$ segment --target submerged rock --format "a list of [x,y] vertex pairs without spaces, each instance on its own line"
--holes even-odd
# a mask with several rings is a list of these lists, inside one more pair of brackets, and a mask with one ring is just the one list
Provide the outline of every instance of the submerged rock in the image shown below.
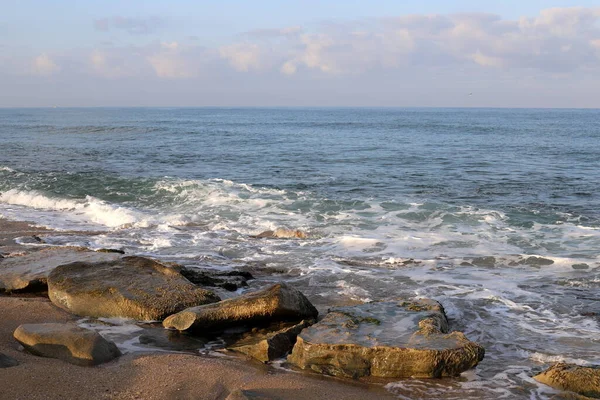
[[437,301],[423,299],[411,302],[379,302],[350,307],[342,307],[330,311],[323,320],[304,330],[298,336],[297,341],[287,361],[303,369],[309,369],[329,375],[357,378],[361,376],[435,378],[458,375],[462,372],[477,365],[484,358],[484,349],[476,343],[470,341],[460,332],[448,333],[448,324],[443,308]]
[[130,256],[109,262],[93,263],[77,262],[60,266],[53,270],[48,278],[49,297],[54,304],[74,314],[93,317],[122,317],[145,321],[158,320],[189,307],[220,301],[219,297],[211,291],[197,287],[186,279],[175,269],[166,266],[157,261],[141,257]]
[[288,239],[292,238],[299,239],[304,239],[308,237],[306,233],[300,230],[295,230],[279,228],[274,231],[271,230],[265,231],[253,237],[256,238],[275,238]]
[[147,346],[151,348],[156,347],[172,351],[196,352],[206,344],[206,341],[196,337],[191,336],[181,332],[168,330],[161,327],[159,328],[155,328],[145,329],[138,339],[141,345]]
[[218,331],[237,326],[247,325],[254,326],[279,321],[295,321],[306,319],[316,318],[319,313],[316,309],[301,292],[283,283],[279,283],[263,290],[242,295],[238,297],[211,304],[190,308],[166,318],[163,323],[163,327],[176,329],[181,331],[188,330],[202,333]]
[[560,390],[570,391],[581,395],[593,398],[600,398],[600,366],[589,366],[585,367],[571,364],[561,363],[557,363],[545,371],[535,376],[534,379],[539,382]]
[[553,260],[535,256],[531,256],[518,262],[518,264],[522,265],[535,266],[543,266],[555,264]]
[[117,254],[104,254],[77,247],[51,247],[26,255],[4,259],[0,265],[0,292],[5,291],[43,291],[47,289],[47,281],[49,273],[55,268],[60,265],[77,261],[86,262],[93,262],[110,261],[118,259],[121,256]]
[[220,287],[229,291],[234,291],[241,287],[248,286],[247,281],[255,278],[249,272],[241,271],[207,271],[194,268],[182,267],[180,269],[180,273],[191,282],[197,285],[206,286]]
[[1,353],[0,354],[0,368],[8,368],[13,367],[19,365],[18,361],[12,358]]
[[250,332],[243,335],[243,337],[227,346],[227,349],[242,353],[254,358],[262,362],[267,362],[284,356],[291,351],[296,341],[297,335],[305,328],[311,325],[315,321],[311,320],[304,320],[299,323],[291,322],[274,324],[264,329],[254,329]]
[[107,362],[121,355],[116,345],[112,342],[105,339],[96,332],[69,324],[48,323],[44,324],[27,324],[21,325],[14,331],[14,338],[30,353],[40,356],[60,359],[69,363],[84,366],[92,366]]

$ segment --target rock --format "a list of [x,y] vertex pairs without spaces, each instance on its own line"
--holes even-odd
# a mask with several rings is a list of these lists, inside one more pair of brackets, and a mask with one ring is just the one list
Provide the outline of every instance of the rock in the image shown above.
[[19,365],[18,361],[12,358],[1,353],[0,354],[0,368],[8,368],[13,367]]
[[369,376],[401,378],[413,377],[418,378],[435,378],[458,375],[462,372],[475,366],[483,359],[484,349],[479,345],[470,341],[460,332],[448,333],[448,324],[443,308],[439,303],[432,300],[423,299],[411,302],[380,302],[363,304],[358,306],[337,308],[332,310],[318,323],[302,331],[298,336],[297,341],[287,361],[303,369],[310,369],[324,374],[356,378],[363,376]]
[[190,308],[166,318],[163,323],[163,327],[176,329],[181,331],[188,330],[202,333],[218,331],[236,326],[248,325],[252,326],[279,321],[295,321],[316,318],[319,313],[316,309],[301,292],[283,283],[279,283],[263,290],[242,295],[238,297],[207,305]]
[[590,268],[588,264],[584,263],[579,263],[577,264],[572,264],[572,268],[578,270],[583,270],[588,269]]
[[180,273],[191,282],[197,285],[204,286],[220,287],[229,291],[236,291],[238,288],[248,286],[247,280],[255,278],[248,272],[242,271],[208,271],[195,268],[185,267],[180,267]]
[[60,359],[69,363],[84,366],[92,366],[107,362],[121,355],[120,351],[114,343],[105,339],[96,332],[69,324],[48,323],[44,324],[22,324],[14,331],[14,338],[30,353],[40,356]]
[[117,254],[103,254],[77,247],[52,247],[22,256],[8,258],[4,259],[0,265],[0,292],[5,291],[45,291],[47,288],[47,279],[50,272],[59,265],[65,264],[77,261],[90,262],[111,261],[121,257]]
[[518,262],[518,264],[522,265],[537,266],[541,266],[550,265],[554,264],[554,261],[552,260],[541,257],[532,256]]
[[120,249],[102,248],[97,250],[96,251],[96,252],[105,253],[110,253],[125,254],[125,251]]
[[250,332],[246,334],[239,340],[227,346],[227,349],[242,353],[254,358],[262,362],[267,362],[284,356],[291,351],[296,341],[297,335],[305,328],[311,325],[315,321],[311,320],[304,320],[299,323],[290,322],[284,323],[277,323],[265,329],[254,329]]
[[197,352],[199,349],[203,348],[206,343],[205,341],[178,331],[165,330],[163,327],[157,328],[145,329],[138,339],[141,345],[146,345],[151,348],[160,348],[173,351]]
[[274,231],[271,230],[265,231],[253,237],[256,238],[277,238],[288,239],[292,238],[297,239],[305,239],[308,237],[307,234],[300,230],[294,230],[279,228]]
[[181,275],[177,270],[166,266],[157,261],[142,257],[130,256],[109,262],[93,263],[77,262],[60,266],[53,270],[48,278],[48,288],[50,300],[56,305],[74,314],[93,317],[122,317],[145,321],[158,320],[189,307],[220,301],[219,297],[212,292],[195,286]]
[[473,265],[481,267],[491,267],[495,266],[496,262],[496,261],[495,257],[491,256],[486,256],[482,257],[477,257],[472,259],[471,262]]
[[600,366],[589,366],[585,367],[571,364],[561,363],[557,363],[545,371],[533,377],[537,381],[552,387],[556,389],[574,392],[581,395],[593,398],[600,398]]

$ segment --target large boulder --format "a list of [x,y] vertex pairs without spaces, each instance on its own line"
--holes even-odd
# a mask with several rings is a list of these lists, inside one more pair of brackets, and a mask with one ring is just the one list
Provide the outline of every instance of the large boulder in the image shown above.
[[460,332],[448,333],[448,323],[442,306],[436,301],[424,299],[410,302],[378,302],[349,307],[342,307],[331,310],[321,321],[304,330],[299,334],[293,350],[288,359],[290,363],[304,369],[309,369],[329,375],[357,378],[361,376],[435,378],[458,375],[462,372],[475,366],[483,359],[484,349],[479,345],[470,341]]
[[29,352],[35,355],[60,359],[69,363],[84,366],[92,366],[107,362],[121,355],[120,351],[114,343],[105,339],[96,332],[70,324],[47,323],[43,324],[22,324],[14,331],[14,338]]
[[590,398],[600,398],[600,366],[581,366],[563,363],[557,363],[545,371],[533,377],[539,382],[560,390],[570,391]]
[[190,308],[166,318],[163,322],[164,328],[176,329],[182,331],[189,330],[200,333],[214,332],[232,327],[244,325],[255,326],[280,321],[298,321],[304,319],[312,319],[317,317],[318,313],[316,309],[301,292],[283,283],[279,283],[263,290],[246,294],[238,297],[211,304]]
[[219,301],[221,299],[211,291],[197,287],[186,279],[175,269],[148,258],[131,256],[108,262],[93,263],[77,262],[60,266],[53,270],[48,278],[49,297],[54,304],[74,314],[93,317],[122,317],[145,321],[161,320],[166,316],[190,307]]
[[0,354],[0,368],[8,368],[13,367],[19,365],[18,361],[12,358],[1,353]]
[[263,329],[255,329],[245,334],[239,339],[228,345],[227,349],[242,353],[262,362],[268,362],[283,357],[291,351],[296,341],[297,335],[305,328],[311,325],[314,321],[304,320],[298,323],[294,322],[280,322]]
[[23,291],[46,290],[47,286],[47,279],[50,272],[59,265],[70,263],[77,261],[86,262],[99,262],[112,261],[119,258],[120,254],[112,254],[100,253],[77,247],[51,247],[22,256],[12,257],[3,259],[0,264],[0,292],[5,291]]

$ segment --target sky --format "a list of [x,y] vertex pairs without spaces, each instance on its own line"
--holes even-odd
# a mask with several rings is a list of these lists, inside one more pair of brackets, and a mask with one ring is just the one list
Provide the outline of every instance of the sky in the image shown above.
[[233,106],[502,107],[535,107],[600,108],[600,0],[589,1],[517,0],[492,1],[442,0],[419,1],[377,0],[232,1],[135,1],[64,1],[0,0],[0,107],[145,106]]

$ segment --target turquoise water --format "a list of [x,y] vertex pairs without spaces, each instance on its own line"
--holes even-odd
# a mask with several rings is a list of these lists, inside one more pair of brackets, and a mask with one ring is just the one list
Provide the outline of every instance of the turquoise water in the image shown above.
[[[600,362],[597,291],[600,287],[600,110],[432,109],[57,109],[0,109],[0,215],[7,219],[32,220],[60,231],[47,239],[53,245],[80,244],[94,248],[114,247],[192,265],[229,270],[251,262],[289,272],[262,280],[286,279],[302,289],[321,310],[347,300],[371,301],[395,296],[432,297],[445,305],[454,327],[486,346],[486,360],[462,379],[440,382],[404,381],[388,387],[400,396],[436,398],[442,384],[445,398],[535,398],[547,398],[552,392],[528,378],[553,360],[566,359],[583,364]],[[250,235],[281,227],[307,231],[308,240],[255,240]],[[72,230],[100,231],[101,235],[70,234]],[[543,257],[542,265],[530,256]]]

